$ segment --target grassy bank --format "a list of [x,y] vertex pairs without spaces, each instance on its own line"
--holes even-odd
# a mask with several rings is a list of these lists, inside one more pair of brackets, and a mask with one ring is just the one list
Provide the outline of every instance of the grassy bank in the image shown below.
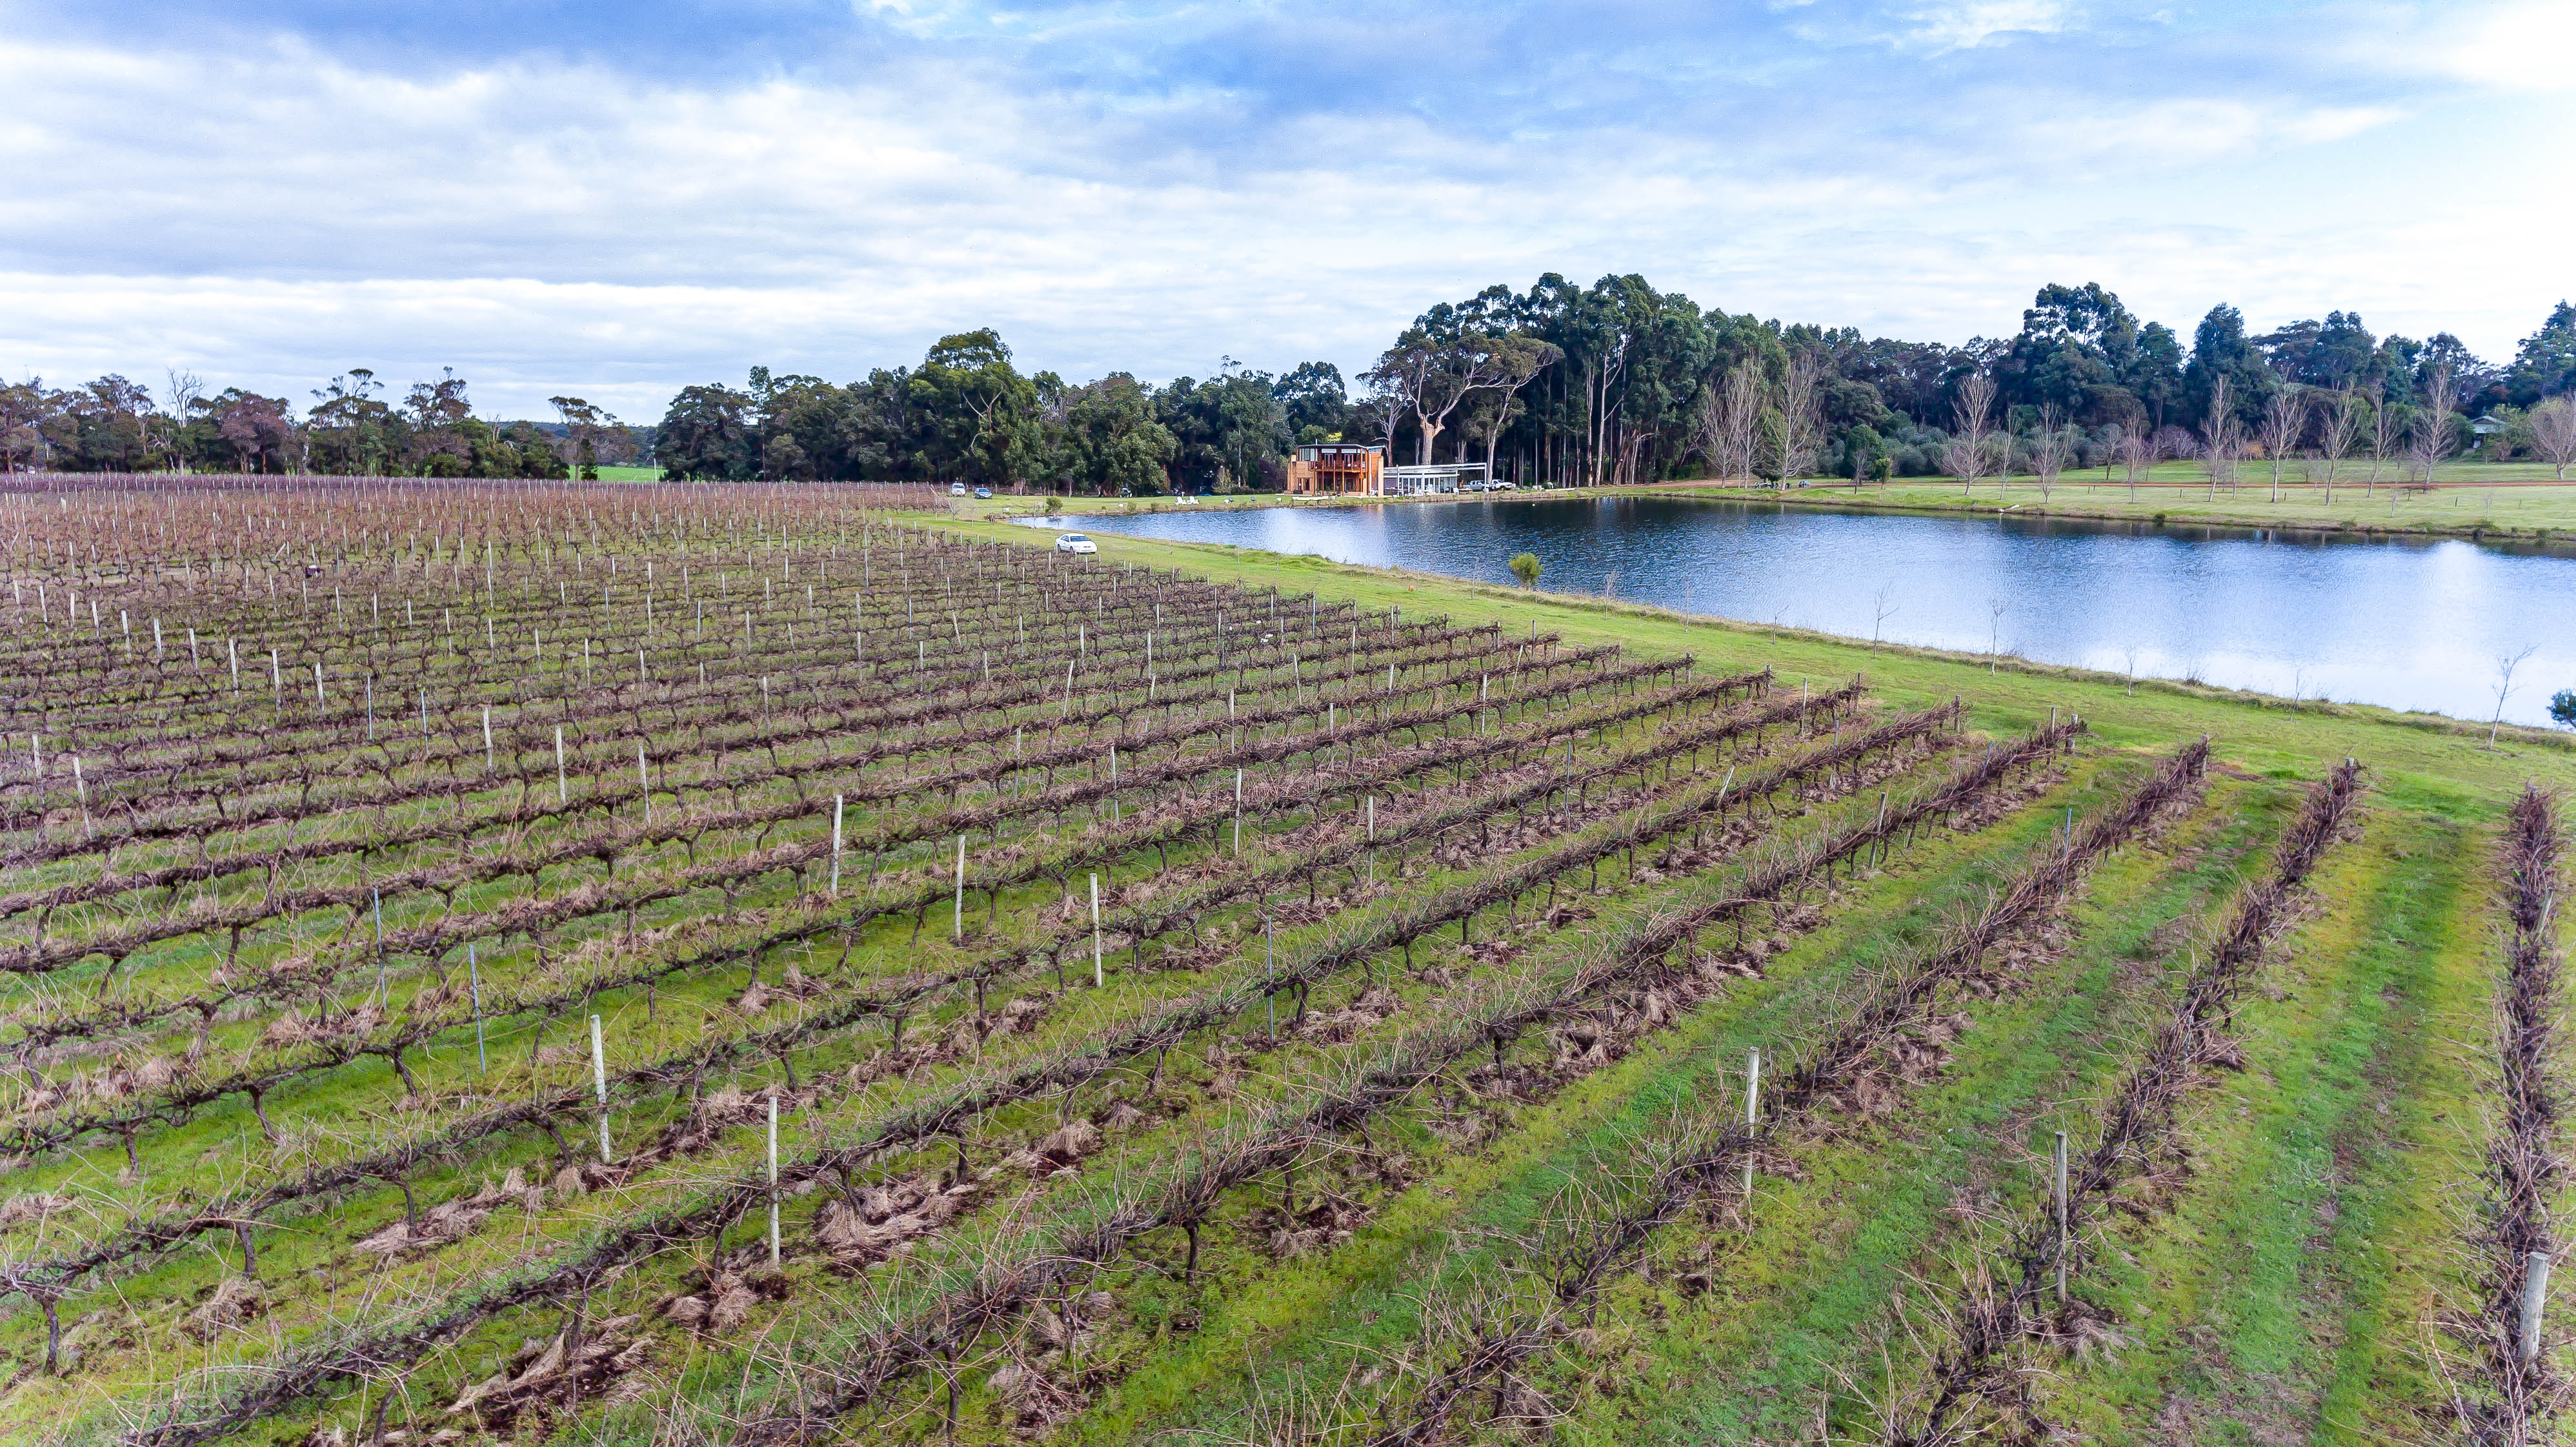
[[2069,472],[2045,493],[2030,477],[1982,481],[1971,491],[1954,479],[1912,478],[1884,485],[1812,480],[1783,494],[1706,482],[1668,483],[1621,491],[1663,495],[1763,501],[1816,509],[2121,521],[2157,527],[2243,527],[2376,536],[2457,536],[2564,546],[2576,541],[2576,482],[2558,483],[2546,467],[2526,464],[2460,465],[2444,469],[2431,489],[2406,485],[2389,469],[2376,482],[2365,481],[2366,470],[2340,476],[2332,491],[2306,479],[2297,463],[2286,469],[2276,497],[2267,468],[2258,462],[2241,469],[2236,485],[2211,488],[2207,473],[2196,464],[2167,464],[2143,475],[2134,490],[2118,473]]

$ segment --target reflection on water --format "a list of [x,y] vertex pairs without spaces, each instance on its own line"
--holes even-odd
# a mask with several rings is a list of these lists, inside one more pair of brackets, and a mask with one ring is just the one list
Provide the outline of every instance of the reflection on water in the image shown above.
[[1704,613],[1977,652],[1994,646],[2037,660],[2484,719],[2494,714],[2497,659],[2532,647],[2504,712],[2509,721],[2545,723],[2548,696],[2576,684],[2576,557],[2457,541],[2366,541],[2284,533],[2041,520],[1813,512],[1760,504],[1618,497],[1087,516],[1079,524],[1094,530],[1303,553],[1509,584],[1508,557],[1527,549],[1544,561],[1544,588],[1601,593]]

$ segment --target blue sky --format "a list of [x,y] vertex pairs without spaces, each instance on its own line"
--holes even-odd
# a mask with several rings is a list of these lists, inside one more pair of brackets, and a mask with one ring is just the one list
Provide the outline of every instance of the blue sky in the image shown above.
[[996,325],[1032,370],[1207,375],[1225,355],[1264,369],[1322,357],[1355,371],[1422,307],[1493,283],[1634,271],[1709,306],[1938,341],[2011,330],[2039,283],[2098,280],[2182,331],[2223,300],[2260,328],[2345,307],[2382,332],[2454,330],[2485,356],[2505,355],[2576,282],[2568,139],[2576,134],[2576,6],[2567,3],[2128,5],[2045,0],[1727,4],[1179,3],[754,0],[654,8],[581,4],[0,4],[0,374],[69,382],[114,369],[157,386],[168,366],[293,397],[357,364],[398,383],[454,365],[486,412],[530,415],[567,390],[649,421],[678,384],[737,379],[753,363],[842,379],[917,356],[941,332]]

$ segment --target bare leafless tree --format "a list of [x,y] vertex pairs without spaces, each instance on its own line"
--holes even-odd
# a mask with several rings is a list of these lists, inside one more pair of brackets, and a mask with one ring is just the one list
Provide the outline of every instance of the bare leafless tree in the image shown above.
[[2307,427],[2309,404],[2305,395],[2295,387],[2283,386],[2268,399],[2258,437],[2270,464],[2271,502],[2277,505],[2283,467],[2303,437]]
[[2000,621],[2007,611],[2008,605],[2006,600],[1999,596],[1991,596],[1988,601],[1990,617],[1990,674],[1996,671],[1995,665],[1999,657]]
[[2576,463],[2576,396],[2563,395],[2542,400],[2532,409],[2527,418],[2536,448],[2554,466],[2556,479],[2564,481],[2569,466]]
[[166,423],[165,436],[176,470],[184,476],[187,472],[187,457],[178,437],[204,396],[202,380],[194,373],[171,368],[167,372]]
[[2497,659],[2498,675],[2495,690],[2497,701],[2496,711],[2490,729],[2489,748],[2493,746],[2500,726],[2502,713],[2513,690],[2513,676],[2520,666],[2537,648],[2528,646],[2517,653],[2501,656]]
[[2453,446],[2453,422],[2456,406],[2453,396],[2452,375],[2446,364],[2436,364],[2426,381],[2424,403],[2408,428],[2407,458],[2419,484],[2429,486],[2438,467],[2448,456]]
[[2392,455],[2399,435],[2393,408],[2383,389],[2382,395],[2371,401],[2370,429],[2368,434],[2371,462],[2371,469],[2365,484],[2366,501],[2375,494],[2376,480]]
[[2030,451],[2031,471],[2040,488],[2044,507],[2063,469],[2069,453],[2068,441],[2062,430],[2062,421],[2057,406],[2051,402],[2041,408],[2039,429],[2032,441]]
[[1989,460],[1996,386],[1993,378],[1982,370],[1963,379],[1954,402],[1954,425],[1952,438],[1944,450],[1944,463],[1954,475],[1962,477],[1964,494],[1972,496],[1976,482],[1984,473]]
[[1700,443],[1712,466],[1722,476],[1740,485],[1749,485],[1759,433],[1765,388],[1760,372],[1752,363],[1741,363],[1727,372],[1720,384],[1709,392],[1699,420]]
[[2318,453],[2322,462],[2326,506],[2331,507],[2338,469],[2353,449],[2358,433],[2360,401],[2352,385],[2347,383],[2345,387],[2325,399],[2322,405],[2318,433]]
[[2129,500],[2134,504],[2137,498],[2137,487],[2142,474],[2150,472],[2162,455],[2161,437],[2139,428],[2130,428],[2117,441],[2117,453],[2129,491]]
[[1792,357],[1775,392],[1775,405],[1781,423],[1771,435],[1778,454],[1773,460],[1784,488],[1790,480],[1810,474],[1824,436],[1822,406],[1825,371],[1821,359],[1810,351]]
[[2215,379],[2212,387],[2209,410],[2204,430],[2202,451],[2210,484],[2209,499],[2214,502],[2222,479],[2233,488],[2235,463],[2240,447],[2238,424],[2234,414],[2231,380],[2223,375]]
[[1884,622],[1901,609],[1892,602],[1893,593],[1892,585],[1882,585],[1874,595],[1875,610],[1872,642],[1874,650],[1881,641]]

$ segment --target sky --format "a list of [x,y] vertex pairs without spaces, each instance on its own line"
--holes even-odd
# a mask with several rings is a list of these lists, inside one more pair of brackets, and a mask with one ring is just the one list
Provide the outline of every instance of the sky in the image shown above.
[[1120,369],[1152,380],[1326,359],[1357,373],[1422,309],[1493,284],[1633,272],[1709,307],[1934,342],[2011,332],[2041,283],[2099,281],[2184,335],[2212,304],[2236,304],[2256,331],[2341,307],[2382,333],[2455,332],[2483,357],[2504,358],[2576,284],[2574,3],[2083,3],[2079,0],[1710,3],[1100,0],[718,0],[653,7],[557,0],[358,7],[318,0],[0,4],[0,375],[64,385],[114,370],[160,391],[170,368],[294,400],[356,365],[401,386],[453,366],[487,416],[536,416],[567,392],[651,422],[682,384],[740,380],[753,364],[844,381],[918,357],[942,333],[996,326],[1023,366],[1083,381]]

